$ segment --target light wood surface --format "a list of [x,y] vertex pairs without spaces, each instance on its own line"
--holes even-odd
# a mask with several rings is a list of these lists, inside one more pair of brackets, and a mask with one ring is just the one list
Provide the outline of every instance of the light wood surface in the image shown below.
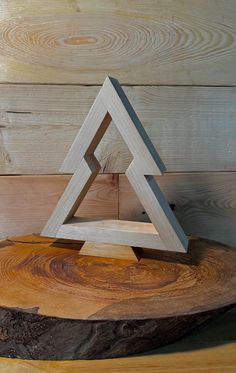
[[39,6],[38,0],[24,1],[11,0],[3,1],[0,11],[1,23],[0,44],[0,82],[20,82],[101,84],[107,74],[115,75],[122,83],[137,84],[236,85],[235,66],[236,60],[235,49],[235,32],[236,13],[234,0],[227,0],[224,6],[212,0],[207,1],[185,0],[166,1],[144,0],[132,1],[80,0],[42,1]]
[[99,171],[100,166],[95,157],[90,157],[86,159],[83,158],[78,167],[78,168],[70,180],[58,202],[45,226],[41,232],[42,236],[55,237],[57,236],[59,229],[65,222],[70,220],[73,216],[82,203],[86,195]]
[[[172,246],[169,247],[163,243],[158,232],[152,223],[136,222],[122,220],[100,219],[99,220],[78,218],[72,218],[66,223],[61,225],[55,235],[55,237],[75,240],[100,242],[101,243],[108,243],[122,245],[127,245],[132,242],[132,246],[137,247],[143,247],[161,250],[170,250],[175,251]],[[48,233],[43,230],[42,235],[47,237]]]
[[112,359],[89,361],[33,361],[16,359],[0,358],[0,368],[2,373],[8,373],[12,372],[17,373],[86,373],[93,371],[97,373],[132,373],[134,372],[143,373],[144,371],[152,373],[183,373],[235,373],[236,369],[236,313],[232,312],[224,315],[202,329],[194,332],[190,335],[175,343],[166,347],[156,350],[152,352],[133,357]]
[[[108,76],[105,80],[91,108],[60,169],[63,172],[74,173],[58,203],[41,233],[42,236],[106,243],[165,250],[180,252],[186,252],[188,247],[188,240],[184,232],[155,180],[153,175],[162,175],[166,169],[163,163],[134,110],[118,81]],[[94,153],[110,123],[112,118],[123,139],[132,155],[132,161],[125,173],[150,219],[152,224],[142,223],[131,223],[124,221],[120,222],[103,220],[93,222],[79,219],[74,220],[73,216],[82,202],[99,171],[101,167]]]
[[[124,86],[124,90],[161,157],[168,171],[236,171],[236,128],[235,123],[236,109],[236,88],[202,87],[150,87],[146,86],[130,87]],[[98,92],[101,87],[37,85],[5,85],[0,85],[0,124],[1,128],[0,137],[0,174],[53,174],[57,173],[89,110]],[[120,135],[113,124],[110,125],[95,154],[102,166],[101,173],[113,172],[124,173],[132,158]]]
[[141,259],[142,249],[129,247],[126,245],[119,245],[118,246],[117,241],[115,245],[109,244],[93,242],[86,241],[88,242],[85,242],[80,250],[80,255],[101,257],[117,259],[128,260],[133,262],[137,262]]
[[[226,243],[235,247],[236,241],[235,198],[236,173],[231,172],[225,173],[200,173],[168,174],[159,180],[160,187],[166,196],[169,203],[175,204],[175,213],[188,234],[193,234]],[[15,234],[26,234],[30,232],[40,232],[45,224],[69,181],[70,176],[0,176],[0,226],[1,238]],[[118,183],[117,176],[107,175],[101,175],[92,187],[93,191],[87,201],[85,210],[81,204],[81,215],[86,216],[86,210],[91,217],[114,219],[118,218]],[[147,221],[146,215],[132,189],[125,181],[123,175],[120,175],[120,187],[119,202],[120,218],[126,220]]]
[[[55,176],[0,176],[0,237],[3,238],[15,234],[26,234],[30,232],[39,233],[45,225],[70,179],[70,176]],[[80,213],[87,217],[100,218],[105,217],[112,219],[118,218],[118,182],[117,175],[99,175],[92,186],[80,208]]]
[[148,246],[144,244],[140,246],[149,248],[174,251],[179,252],[187,252],[188,246],[188,240],[181,226],[176,218],[159,186],[155,180],[154,176],[144,176],[142,172],[138,169],[138,163],[132,162],[126,171],[126,175],[132,186],[146,213],[151,221],[157,232],[159,237],[156,237],[161,240],[162,245],[154,241],[151,245]]
[[[81,129],[78,133],[60,169],[61,172],[74,173],[85,155],[93,154],[101,140],[112,118],[128,149],[131,154],[132,158],[139,168],[142,173],[146,175],[161,175],[166,169],[163,163],[151,141],[124,91],[117,80],[108,76],[105,80],[83,124]],[[106,121],[106,113],[109,117]]]
[[[187,234],[200,236],[222,242],[236,247],[236,214],[235,205],[236,193],[235,189],[236,181],[236,173],[178,173],[174,174],[167,174],[161,177],[157,177],[158,184],[162,190],[173,209],[179,221]],[[119,175],[119,219],[139,221],[148,221],[148,216],[139,201],[125,175]]]

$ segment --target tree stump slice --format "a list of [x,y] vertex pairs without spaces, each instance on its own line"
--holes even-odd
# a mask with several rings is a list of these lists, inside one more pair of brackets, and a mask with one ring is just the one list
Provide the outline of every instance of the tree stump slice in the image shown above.
[[47,359],[51,360],[78,359],[93,359],[117,357],[142,352],[173,342],[200,325],[234,306],[236,302],[236,251],[222,244],[199,238],[190,238],[189,253],[183,254],[143,249],[143,255],[139,262],[133,262],[122,260],[80,255],[81,244],[69,241],[48,239],[35,235],[13,238],[0,242],[0,275],[1,279],[0,296],[0,356],[4,356],[28,359]]

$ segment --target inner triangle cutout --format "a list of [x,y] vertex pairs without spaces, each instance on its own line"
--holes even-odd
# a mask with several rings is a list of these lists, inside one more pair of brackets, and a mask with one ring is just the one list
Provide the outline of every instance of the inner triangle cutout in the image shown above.
[[[154,175],[160,175],[164,173],[165,167],[146,132],[117,80],[107,77],[62,165],[60,171],[74,174],[71,179],[41,234],[44,236],[76,240],[123,245],[180,252],[187,252],[188,240],[164,196],[155,180]],[[136,194],[150,219],[151,223],[106,219],[86,219],[73,217],[101,168],[99,163],[94,154],[96,148],[100,142],[112,119],[115,124],[132,155],[133,159],[125,173]]]

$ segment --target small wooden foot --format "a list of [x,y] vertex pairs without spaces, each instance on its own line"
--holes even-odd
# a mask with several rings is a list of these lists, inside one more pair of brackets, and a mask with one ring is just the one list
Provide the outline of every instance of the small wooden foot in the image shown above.
[[142,249],[136,248],[130,246],[120,245],[116,245],[101,243],[90,242],[86,241],[80,250],[80,255],[103,257],[116,259],[129,260],[138,262],[140,259],[142,255]]

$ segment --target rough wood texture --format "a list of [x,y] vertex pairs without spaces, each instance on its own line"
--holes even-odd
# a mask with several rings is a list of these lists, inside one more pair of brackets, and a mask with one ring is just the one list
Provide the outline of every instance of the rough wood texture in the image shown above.
[[96,373],[133,373],[134,371],[140,373],[146,372],[153,373],[185,373],[235,373],[236,369],[236,356],[235,352],[236,344],[236,313],[228,312],[207,325],[206,327],[196,330],[189,335],[170,345],[151,352],[150,354],[146,353],[142,355],[124,358],[108,359],[92,361],[79,360],[75,361],[38,361],[3,358],[0,358],[0,368],[2,373],[16,372],[21,373],[87,373],[91,371],[96,371]]
[[0,65],[0,82],[23,82],[100,84],[108,73],[115,75],[124,83],[131,84],[185,84],[236,85],[235,66],[236,62],[235,47],[236,30],[235,32],[236,13],[234,0],[227,0],[224,5],[213,0],[206,1],[186,0],[166,1],[144,0],[132,1],[80,0],[44,1],[38,4],[38,0],[20,2],[16,0],[4,1],[0,10],[1,25],[0,44]]
[[[156,178],[169,203],[172,207],[180,223],[187,234],[209,238],[236,247],[236,206],[235,208],[236,192],[235,188],[236,182],[236,173],[178,173],[174,174],[169,174]],[[148,221],[148,218],[145,212],[127,179],[124,175],[119,175],[119,218],[127,220]]]
[[236,277],[235,272],[236,252],[218,243],[201,239],[190,239],[189,254],[164,253],[146,250],[139,263],[130,263],[120,260],[78,256],[79,245],[75,243],[48,241],[38,236],[27,236],[12,239],[1,243],[0,258],[0,274],[1,278],[0,299],[0,323],[1,329],[0,352],[2,356],[20,357],[31,359],[88,359],[114,357],[143,351],[160,346],[175,340],[211,318],[233,306],[236,302]]
[[[48,219],[70,179],[70,176],[53,176],[0,176],[0,237],[4,238],[10,235],[17,234],[25,234],[29,232],[40,232]],[[99,175],[92,186],[80,209],[80,213],[84,216],[96,218],[101,218],[116,219],[118,216],[118,182],[117,175]]]
[[[166,166],[168,171],[236,171],[236,128],[235,123],[236,109],[236,88],[178,87],[123,87],[147,132]],[[48,174],[57,173],[100,88],[94,87],[35,85],[0,85],[0,174]],[[130,163],[131,157],[128,150],[113,124],[109,128],[95,154],[102,166],[102,172],[124,172]]]
[[86,359],[101,359],[124,356],[149,350],[172,342],[178,339],[198,326],[228,310],[231,307],[226,307],[215,311],[211,311],[188,316],[180,316],[176,318],[165,318],[154,320],[140,320],[110,321],[111,320],[93,322],[81,320],[66,320],[50,317],[47,318],[32,314],[0,308],[0,318],[1,328],[3,335],[0,342],[0,356],[25,359],[42,360],[63,360]]

